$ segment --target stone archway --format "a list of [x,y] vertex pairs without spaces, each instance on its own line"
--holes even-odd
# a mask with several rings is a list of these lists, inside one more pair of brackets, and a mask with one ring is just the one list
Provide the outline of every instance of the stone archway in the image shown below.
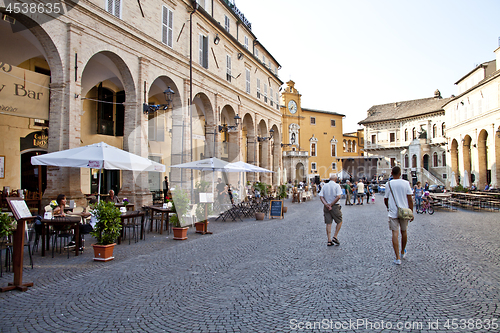
[[281,137],[281,133],[280,133],[277,125],[273,125],[271,128],[273,131],[273,137],[271,141],[271,170],[275,172],[272,175],[272,185],[279,185],[285,181],[280,179],[281,171],[281,167],[280,163],[281,159],[281,144],[282,140]]
[[229,162],[233,162],[237,161],[240,152],[239,143],[239,128],[234,129],[236,130],[232,130],[227,126],[234,126],[236,113],[232,106],[226,104],[222,109],[220,116],[220,125],[227,129],[220,132],[220,139],[221,145],[219,151],[221,159],[225,160]]
[[429,161],[430,159],[428,154],[424,154],[423,159],[423,168],[428,171],[429,169]]
[[[270,150],[271,152],[270,146],[269,133],[268,129],[266,122],[262,119],[258,124],[257,128],[258,142],[257,152],[258,158],[258,166],[268,169],[270,169]],[[261,173],[259,176],[262,182],[270,183],[270,179],[269,175]]]
[[307,183],[306,171],[304,165],[300,162],[296,164],[295,169],[295,179],[297,182],[301,182]]
[[483,129],[480,132],[478,136],[478,141],[477,145],[478,153],[478,166],[479,178],[478,182],[477,187],[480,188],[486,184],[486,183],[491,184],[491,170],[488,170],[488,146],[487,148],[488,135],[487,131]]

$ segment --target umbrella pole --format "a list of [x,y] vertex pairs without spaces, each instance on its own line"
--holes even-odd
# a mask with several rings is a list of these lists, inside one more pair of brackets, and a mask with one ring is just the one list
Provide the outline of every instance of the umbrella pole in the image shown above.
[[102,168],[101,168],[99,173],[98,186],[98,204],[100,201],[100,194],[101,184],[102,172]]

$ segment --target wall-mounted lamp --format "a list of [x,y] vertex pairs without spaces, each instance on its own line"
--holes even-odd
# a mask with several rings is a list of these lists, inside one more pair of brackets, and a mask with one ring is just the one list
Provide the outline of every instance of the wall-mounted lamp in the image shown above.
[[240,52],[240,54],[239,52],[237,57],[239,61],[240,60],[243,58],[243,53]]
[[165,100],[168,103],[164,104],[150,105],[146,103],[143,104],[143,113],[146,114],[150,114],[155,112],[161,109],[163,110],[167,110],[168,108],[173,107],[173,94],[176,94],[175,93],[168,85],[168,88],[163,92]]
[[220,38],[217,33],[216,36],[214,39],[214,44],[217,45],[218,45],[220,41]]
[[266,137],[259,137],[258,135],[257,140],[260,142],[272,139],[273,137],[274,131],[275,130],[271,129],[269,131],[270,136]]
[[477,148],[477,145],[475,144],[472,145],[474,146],[472,147]]
[[229,125],[225,124],[221,125],[218,126],[218,131],[221,132],[225,132],[237,130],[239,125],[239,122],[241,119],[238,114],[234,117],[235,123],[235,125]]

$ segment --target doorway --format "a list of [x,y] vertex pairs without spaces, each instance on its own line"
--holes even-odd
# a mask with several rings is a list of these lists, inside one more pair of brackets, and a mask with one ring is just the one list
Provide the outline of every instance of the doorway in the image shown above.
[[21,154],[21,188],[26,190],[30,192],[36,192],[42,195],[45,190],[47,186],[47,166],[33,165],[31,163],[31,157],[41,155],[47,153],[44,151],[30,151]]
[[[102,170],[102,176],[101,183],[100,194],[108,194],[109,190],[113,190],[117,196],[121,188],[120,179],[120,170]],[[99,169],[91,169],[91,193],[98,193],[99,175]]]

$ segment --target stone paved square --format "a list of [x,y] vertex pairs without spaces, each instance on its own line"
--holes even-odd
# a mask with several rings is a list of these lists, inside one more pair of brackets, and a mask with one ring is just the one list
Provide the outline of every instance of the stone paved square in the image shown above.
[[[359,206],[342,206],[344,221],[339,237],[341,245],[327,247],[320,198],[301,204],[285,203],[289,208],[284,219],[264,220],[245,219],[241,222],[210,222],[209,227],[213,235],[199,235],[190,228],[187,241],[174,241],[171,235],[148,233],[145,241],[129,244],[125,242],[115,248],[115,260],[105,263],[93,262],[89,238],[86,242],[87,248],[82,256],[68,258],[65,253],[41,257],[39,252],[34,254],[35,269],[28,267],[29,258],[25,256],[24,281],[33,281],[35,285],[26,292],[13,291],[0,294],[0,332],[333,332],[499,332],[499,235],[496,229],[500,216],[497,212],[455,211],[437,210],[434,215],[417,215],[408,230],[408,258],[399,266],[392,265],[393,253],[383,196],[377,195],[375,204]],[[12,280],[12,273],[5,273],[0,282],[4,286]]]

